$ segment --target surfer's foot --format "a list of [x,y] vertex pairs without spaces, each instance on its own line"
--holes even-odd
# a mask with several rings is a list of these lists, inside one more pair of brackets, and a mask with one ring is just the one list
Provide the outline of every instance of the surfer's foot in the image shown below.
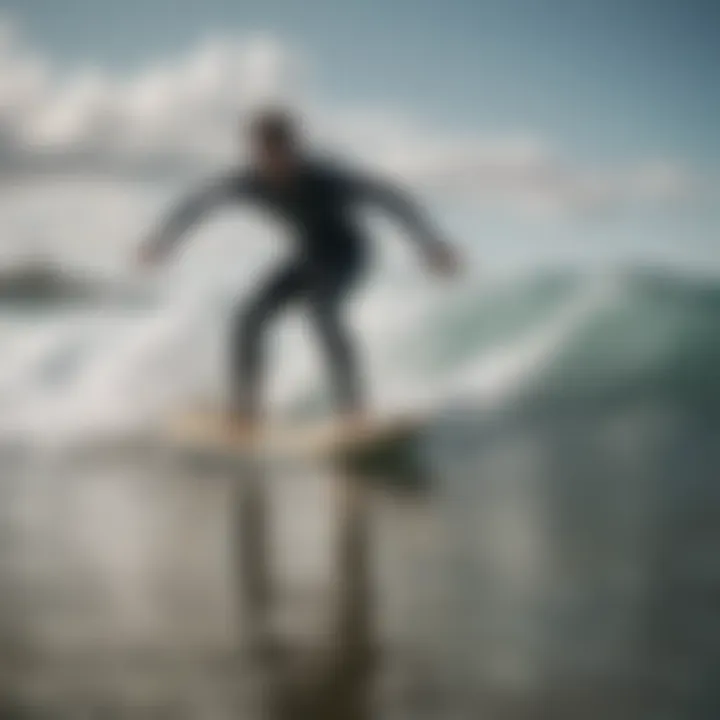
[[258,416],[232,408],[228,412],[228,420],[234,432],[251,437],[258,433],[260,429],[260,424]]
[[361,432],[368,427],[370,423],[370,419],[368,415],[365,411],[356,410],[343,413],[338,417],[338,424],[342,430],[353,433],[357,432]]

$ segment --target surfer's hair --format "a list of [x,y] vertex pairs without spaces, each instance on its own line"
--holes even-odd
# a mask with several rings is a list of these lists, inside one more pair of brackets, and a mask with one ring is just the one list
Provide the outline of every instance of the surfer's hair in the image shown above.
[[252,118],[250,124],[250,134],[253,141],[272,148],[286,150],[291,150],[296,147],[298,140],[298,130],[296,118],[287,110],[275,108],[258,111]]

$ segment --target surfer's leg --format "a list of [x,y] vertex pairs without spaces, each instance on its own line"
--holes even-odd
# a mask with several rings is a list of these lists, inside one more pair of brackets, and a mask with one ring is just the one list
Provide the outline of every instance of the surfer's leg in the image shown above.
[[311,281],[308,293],[308,300],[311,316],[320,338],[328,363],[338,409],[344,416],[360,416],[364,409],[364,399],[357,350],[344,316],[345,302],[357,278],[359,268],[347,267],[320,273]]
[[234,412],[241,418],[250,422],[257,418],[262,387],[262,376],[265,363],[264,352],[264,334],[271,320],[290,302],[298,297],[304,288],[305,278],[302,267],[296,263],[278,270],[262,286],[255,296],[248,301],[238,314],[234,328],[231,343],[232,400]]

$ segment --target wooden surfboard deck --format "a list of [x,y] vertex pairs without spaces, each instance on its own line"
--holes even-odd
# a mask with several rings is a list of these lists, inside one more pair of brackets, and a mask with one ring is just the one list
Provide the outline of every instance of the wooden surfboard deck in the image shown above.
[[331,421],[281,426],[267,426],[251,434],[233,424],[227,415],[217,410],[205,409],[178,413],[170,418],[168,425],[161,431],[164,439],[180,450],[245,460],[260,458],[289,462],[333,462],[348,470],[366,475],[404,473],[419,463],[418,446],[423,429],[427,424],[427,418],[418,413],[369,419],[360,426],[350,427]]
[[419,432],[423,424],[423,419],[416,415],[401,416],[370,420],[361,426],[347,427],[337,423],[327,422],[301,425],[269,426],[250,433],[235,426],[227,416],[217,411],[203,410],[181,413],[171,418],[167,431],[168,438],[180,443],[185,443],[189,446],[235,454],[242,456],[257,454],[268,455],[292,455],[321,458],[398,442]]

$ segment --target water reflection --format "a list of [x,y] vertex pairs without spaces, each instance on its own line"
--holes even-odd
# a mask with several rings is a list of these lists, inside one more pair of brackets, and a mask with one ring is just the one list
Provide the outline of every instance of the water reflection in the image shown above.
[[566,410],[486,418],[470,412],[448,417],[424,435],[418,449],[430,475],[429,492],[388,492],[387,483],[369,483],[336,468],[277,468],[193,460],[149,447],[79,456],[3,456],[0,507],[0,627],[3,717],[232,718],[537,718],[714,718],[719,704],[715,684],[720,636],[717,618],[720,566],[716,554],[720,513],[718,425],[655,405],[637,405],[581,417]]

